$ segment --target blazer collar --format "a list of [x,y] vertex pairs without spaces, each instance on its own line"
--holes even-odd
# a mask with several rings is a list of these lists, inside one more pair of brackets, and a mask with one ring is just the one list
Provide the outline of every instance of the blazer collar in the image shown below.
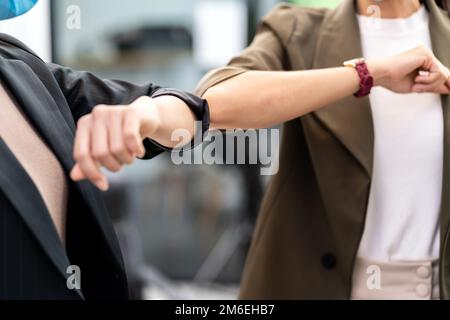
[[[315,112],[315,116],[336,136],[349,152],[353,155],[355,159],[365,170],[370,177],[372,173],[374,138],[374,133],[371,109],[368,97],[362,98],[348,97],[330,106]],[[330,11],[325,18],[322,31],[319,37],[315,57],[313,61],[313,68],[324,68],[340,66],[344,61],[362,56],[361,38],[358,24],[355,12],[355,2],[352,0],[346,0],[334,10]]]

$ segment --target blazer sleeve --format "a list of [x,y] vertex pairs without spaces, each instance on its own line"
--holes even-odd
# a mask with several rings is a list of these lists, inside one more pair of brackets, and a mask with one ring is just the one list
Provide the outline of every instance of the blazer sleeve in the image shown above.
[[290,39],[295,27],[295,18],[292,5],[283,4],[277,6],[263,18],[260,24],[256,35],[252,42],[240,55],[233,58],[226,67],[213,70],[204,76],[198,85],[195,93],[201,96],[210,88],[224,81],[251,70],[256,71],[282,71],[286,69],[286,47]]
[[[175,89],[164,88],[148,83],[149,84],[138,85],[123,81],[117,80],[102,79],[89,72],[72,70],[73,69],[50,63],[47,66],[55,78],[69,105],[75,122],[84,115],[90,113],[94,107],[100,104],[111,105],[124,105],[129,104],[141,96],[160,97],[158,96],[168,95],[176,97],[185,102],[193,112],[197,120],[202,123],[202,137],[209,127],[209,109],[206,101],[190,93]],[[147,151],[145,158],[149,159],[169,149],[162,146],[150,139],[145,139],[144,144]]]

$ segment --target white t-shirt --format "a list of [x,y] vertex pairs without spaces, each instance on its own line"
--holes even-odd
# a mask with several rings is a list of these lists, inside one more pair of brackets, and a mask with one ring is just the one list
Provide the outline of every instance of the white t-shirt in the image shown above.
[[[396,94],[383,88],[374,88],[370,96],[375,134],[373,175],[364,233],[360,245],[358,257],[382,262],[434,259],[439,258],[439,220],[441,201],[443,170],[443,114],[441,100],[439,94]],[[363,54],[367,59],[391,56],[422,45],[431,48],[428,13],[424,7],[407,19],[376,19],[365,16],[358,16],[362,39]]]

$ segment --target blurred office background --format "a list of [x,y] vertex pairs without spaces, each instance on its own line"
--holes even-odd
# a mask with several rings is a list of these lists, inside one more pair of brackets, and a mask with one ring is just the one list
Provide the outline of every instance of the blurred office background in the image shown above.
[[[237,297],[239,282],[260,202],[267,180],[261,176],[258,165],[239,166],[173,165],[168,154],[149,161],[142,161],[118,174],[109,175],[113,188],[104,196],[119,235],[135,299],[233,299]],[[102,77],[120,79],[141,83],[150,81],[157,84],[192,91],[200,79],[208,70],[225,64],[245,47],[254,35],[258,20],[280,1],[273,0],[40,0],[36,8],[26,15],[12,21],[0,22],[0,32],[12,34],[27,44],[45,60],[96,73]],[[333,7],[341,0],[292,0],[299,5]]]

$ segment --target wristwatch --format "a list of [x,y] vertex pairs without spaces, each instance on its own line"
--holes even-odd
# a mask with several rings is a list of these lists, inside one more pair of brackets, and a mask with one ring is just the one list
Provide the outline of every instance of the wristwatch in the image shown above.
[[367,66],[366,62],[364,58],[359,58],[355,59],[349,60],[343,63],[344,66],[354,68],[357,72],[360,79],[360,89],[353,95],[356,97],[364,97],[370,94],[371,90],[374,85],[374,80]]

